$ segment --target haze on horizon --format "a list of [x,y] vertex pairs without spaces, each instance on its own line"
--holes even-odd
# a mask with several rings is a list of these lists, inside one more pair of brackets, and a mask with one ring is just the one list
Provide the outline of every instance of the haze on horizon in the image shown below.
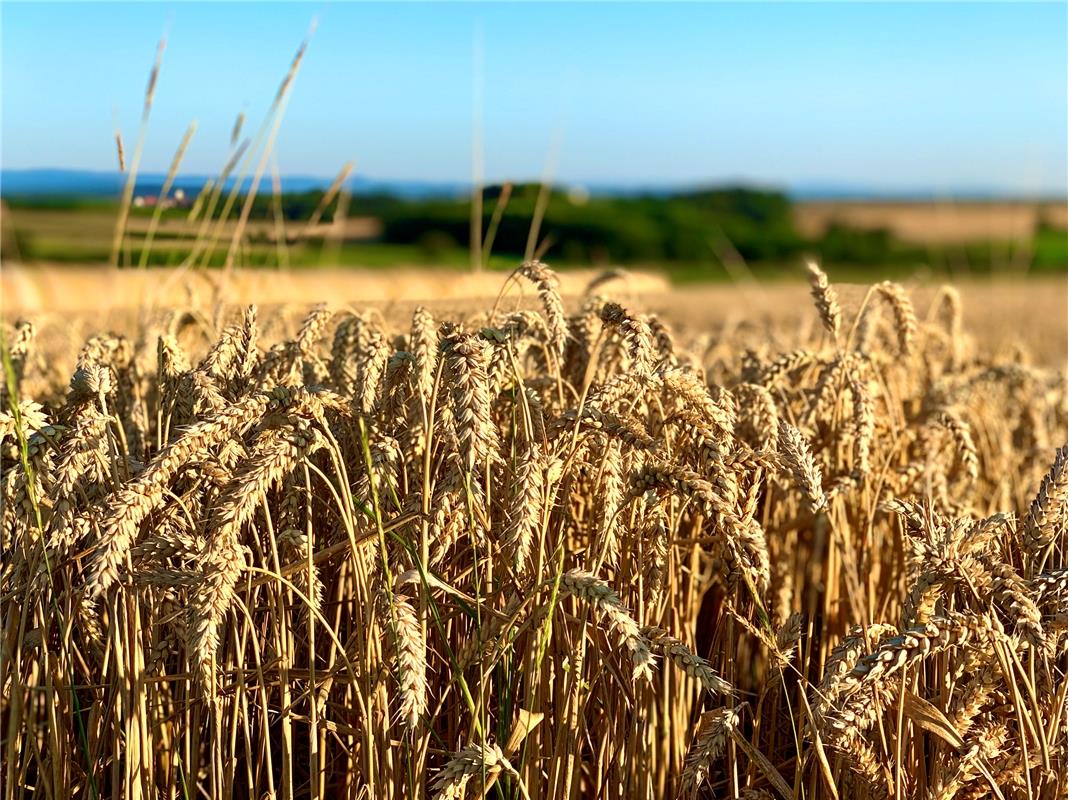
[[214,174],[226,159],[235,116],[243,111],[253,132],[263,117],[312,18],[318,20],[276,147],[280,170],[289,175],[331,175],[352,159],[358,175],[376,179],[462,182],[471,179],[475,97],[481,93],[485,180],[538,179],[550,164],[555,180],[628,186],[737,181],[784,186],[821,185],[862,186],[887,191],[921,188],[943,193],[991,189],[1020,194],[1068,194],[1068,7],[1064,3],[588,5],[406,4],[48,4],[5,1],[0,7],[2,126],[0,163],[5,169],[48,167],[113,170],[116,120],[131,148],[137,132],[145,83],[161,32],[168,38],[141,169],[164,172],[190,120],[200,122],[181,172]]

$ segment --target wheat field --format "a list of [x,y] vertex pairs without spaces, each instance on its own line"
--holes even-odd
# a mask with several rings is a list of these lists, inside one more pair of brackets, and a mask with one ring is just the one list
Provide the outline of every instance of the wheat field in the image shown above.
[[[1068,389],[1063,368],[977,344],[963,325],[960,294],[945,286],[917,308],[902,286],[884,281],[846,305],[819,266],[808,265],[813,302],[804,324],[760,319],[672,332],[670,316],[645,313],[607,274],[566,304],[550,268],[530,261],[511,274],[497,303],[449,317],[418,307],[408,323],[340,306],[259,315],[255,306],[190,307],[144,314],[126,334],[36,337],[31,319],[8,324],[4,356],[0,683],[3,798],[266,798],[1058,798],[1068,794]],[[69,381],[54,365],[75,361]]]

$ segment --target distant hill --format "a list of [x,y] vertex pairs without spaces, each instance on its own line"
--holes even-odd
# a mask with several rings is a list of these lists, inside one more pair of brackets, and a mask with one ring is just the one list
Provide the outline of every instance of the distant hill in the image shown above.
[[[0,196],[11,198],[18,197],[62,196],[69,197],[119,197],[125,184],[126,175],[119,172],[43,168],[39,169],[0,169]],[[349,189],[365,194],[382,192],[405,198],[418,198],[455,196],[469,191],[468,184],[412,181],[381,181],[360,177],[349,179]],[[334,180],[330,177],[290,175],[281,179],[283,193],[294,193],[328,188]],[[140,173],[137,178],[135,194],[159,194],[166,178],[165,173]],[[216,176],[187,174],[176,177],[173,187],[194,194],[200,191],[207,181]],[[261,180],[260,192],[270,192],[270,179]],[[237,182],[232,177],[227,183],[228,189]],[[245,186],[250,183],[252,179],[246,179]]]
[[59,169],[38,169],[16,170],[3,169],[0,173],[0,194],[7,197],[34,195],[72,195],[101,196],[120,193],[122,184],[118,173],[82,171]]
[[[1013,200],[1035,201],[1039,200],[1064,201],[1068,196],[1028,196],[992,187],[958,187],[952,190],[938,190],[922,187],[891,189],[854,184],[827,182],[805,182],[786,187],[765,187],[755,183],[736,179],[727,181],[704,182],[696,181],[685,184],[650,183],[629,185],[606,182],[591,182],[582,185],[593,195],[623,197],[644,195],[663,196],[714,186],[732,185],[783,191],[794,201],[888,201],[903,202]],[[124,174],[113,171],[98,171],[57,168],[0,169],[0,195],[7,197],[53,196],[97,198],[120,195],[126,178]],[[378,179],[360,176],[347,181],[352,192],[366,194],[383,193],[406,199],[423,199],[453,197],[469,193],[471,184],[465,181],[443,182]],[[293,193],[328,188],[334,177],[290,175],[282,178],[282,192]],[[138,176],[135,192],[139,194],[158,194],[166,178],[165,173],[143,173]],[[179,175],[173,185],[189,194],[197,194],[212,175]],[[270,181],[266,177],[261,183],[260,192],[270,192]],[[232,187],[236,179],[230,179],[227,187]]]

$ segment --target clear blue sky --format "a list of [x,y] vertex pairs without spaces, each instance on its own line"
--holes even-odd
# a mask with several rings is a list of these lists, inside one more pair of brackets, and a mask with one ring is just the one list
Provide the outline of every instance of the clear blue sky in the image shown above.
[[971,186],[1065,193],[1068,170],[1068,4],[987,4],[429,5],[403,4],[23,4],[4,1],[0,7],[2,27],[2,166],[114,169],[113,108],[130,147],[135,136],[146,79],[161,32],[169,35],[142,168],[164,171],[189,120],[201,123],[182,171],[212,173],[225,161],[234,116],[245,110],[253,127],[263,116],[312,17],[320,17],[278,142],[279,165],[286,174],[332,175],[349,158],[363,176],[387,179],[468,180],[471,174],[474,41],[484,42],[484,151],[488,179],[539,177],[553,142],[558,140],[557,179],[627,184],[718,181],[737,178],[782,185],[822,182],[858,184],[885,189],[919,187],[948,192]]

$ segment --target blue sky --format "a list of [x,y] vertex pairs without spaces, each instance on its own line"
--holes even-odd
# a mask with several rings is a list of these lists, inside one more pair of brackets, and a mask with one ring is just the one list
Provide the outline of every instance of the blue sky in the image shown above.
[[2,164],[8,168],[52,166],[112,170],[115,108],[129,148],[135,137],[146,79],[161,32],[169,35],[142,169],[164,171],[189,121],[200,123],[182,171],[215,172],[225,160],[234,116],[243,110],[255,130],[313,16],[319,19],[277,145],[280,169],[287,174],[331,175],[350,158],[363,176],[382,179],[465,180],[470,179],[475,40],[482,40],[486,178],[538,178],[554,148],[558,180],[635,184],[694,183],[738,179],[789,186],[816,182],[943,191],[992,187],[1021,192],[1065,192],[1068,175],[1068,4],[1042,4],[513,4],[26,4],[0,3],[2,31]]

